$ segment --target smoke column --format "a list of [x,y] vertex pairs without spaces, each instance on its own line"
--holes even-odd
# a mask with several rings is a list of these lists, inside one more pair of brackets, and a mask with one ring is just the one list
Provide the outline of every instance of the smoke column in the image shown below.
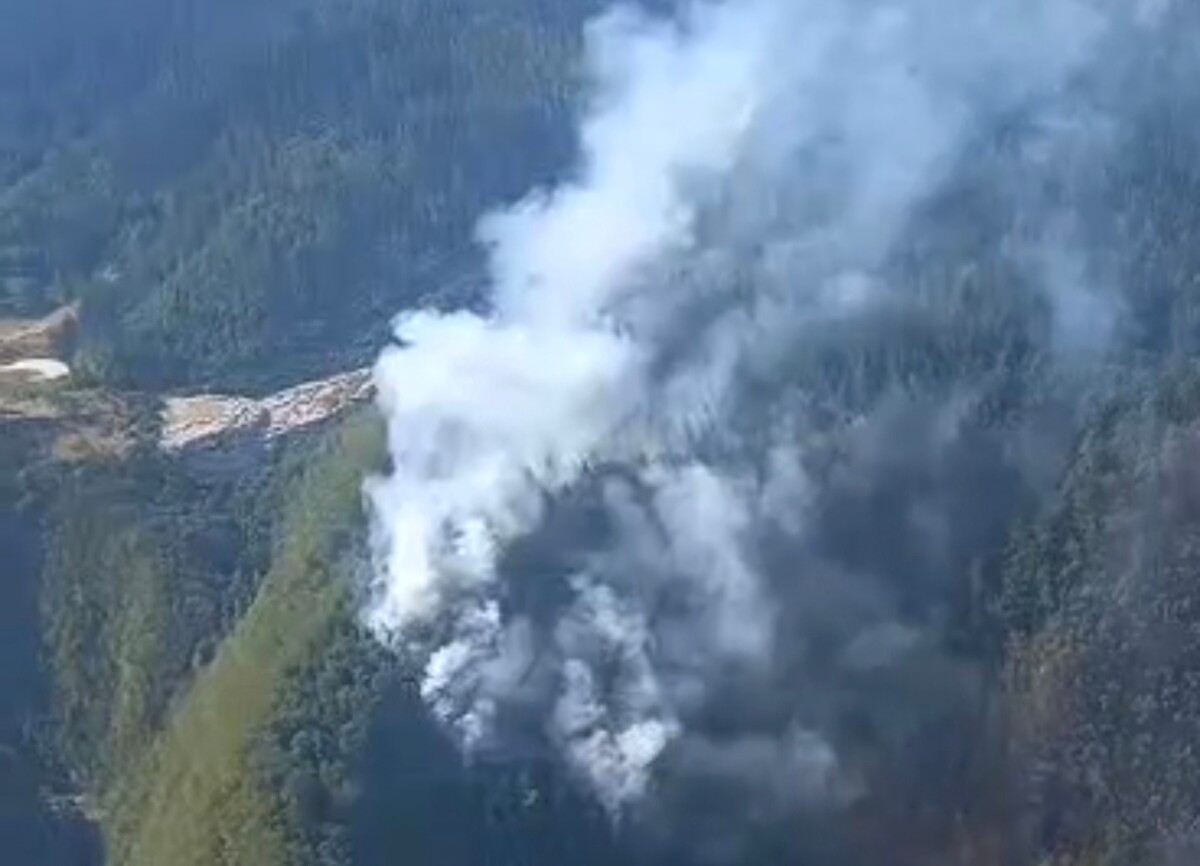
[[[1064,108],[1063,93],[1097,54],[1114,16],[1083,0],[728,0],[686,4],[670,19],[621,5],[588,25],[589,99],[579,133],[580,157],[570,180],[482,218],[477,232],[491,259],[488,312],[406,312],[376,367],[379,402],[388,424],[392,470],[369,484],[378,568],[367,618],[378,635],[421,666],[423,699],[470,754],[530,741],[548,744],[609,809],[628,810],[680,774],[725,786],[750,786],[774,808],[851,798],[855,787],[835,741],[827,682],[792,678],[827,637],[838,648],[832,668],[860,678],[923,651],[926,624],[903,616],[897,590],[847,553],[834,569],[832,514],[855,499],[859,477],[890,477],[909,465],[938,466],[959,447],[963,400],[912,409],[882,400],[845,429],[846,462],[834,473],[814,478],[813,404],[801,378],[787,379],[796,355],[852,321],[889,326],[909,302],[888,261],[918,214],[961,167],[981,130],[1020,110],[1039,118],[1033,137],[1051,171],[1087,154],[1093,120]],[[1056,333],[1095,335],[1111,325],[1111,313],[1085,277],[1087,258],[1069,245],[1069,213],[1031,231],[1018,258],[1028,281],[1051,295]],[[910,518],[937,546],[964,532],[940,500]]]

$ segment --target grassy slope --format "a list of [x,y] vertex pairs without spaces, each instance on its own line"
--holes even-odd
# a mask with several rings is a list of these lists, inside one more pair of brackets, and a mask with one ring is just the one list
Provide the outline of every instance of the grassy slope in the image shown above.
[[277,555],[253,605],[177,707],[165,729],[136,770],[113,791],[108,806],[107,832],[112,862],[133,866],[170,866],[232,864],[267,866],[286,863],[286,830],[275,803],[253,771],[250,758],[256,735],[269,723],[284,677],[316,652],[347,598],[347,584],[340,576],[338,561],[344,543],[360,520],[360,485],[363,472],[373,464],[378,450],[378,433],[370,422],[359,420],[342,429],[289,491]]

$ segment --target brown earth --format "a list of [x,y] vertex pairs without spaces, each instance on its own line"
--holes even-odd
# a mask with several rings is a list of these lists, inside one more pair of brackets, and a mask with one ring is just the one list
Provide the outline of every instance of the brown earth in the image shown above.
[[28,358],[53,358],[60,359],[68,352],[69,346],[75,335],[78,324],[79,307],[76,303],[60,308],[43,318],[34,320],[16,319],[0,319],[0,365]]

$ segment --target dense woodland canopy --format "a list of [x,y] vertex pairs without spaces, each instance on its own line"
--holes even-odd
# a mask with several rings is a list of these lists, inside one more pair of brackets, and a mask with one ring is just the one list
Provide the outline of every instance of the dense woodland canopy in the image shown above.
[[[111,0],[0,0],[0,316],[34,316],[79,299],[84,314],[74,360],[82,376],[60,399],[87,401],[117,389],[139,393],[132,421],[147,439],[123,456],[70,462],[43,457],[38,424],[0,423],[0,848],[28,866],[105,863],[120,866],[693,863],[637,826],[613,825],[547,758],[467,765],[418,709],[410,674],[354,618],[366,557],[360,481],[384,462],[378,420],[367,410],[327,432],[291,441],[253,474],[201,479],[153,448],[154,392],[203,386],[257,391],[370,361],[394,312],[415,302],[476,303],[481,274],[471,226],[481,212],[563,172],[574,149],[580,23],[599,5],[591,0]],[[1095,233],[1118,252],[1123,313],[1115,356],[1084,377],[1050,362],[1045,302],[1013,276],[991,231],[996,206],[981,178],[1005,153],[1003,136],[983,144],[888,265],[915,300],[903,321],[831,331],[798,347],[787,361],[828,419],[830,466],[854,414],[941,400],[967,382],[974,393],[964,426],[981,451],[916,457],[865,506],[850,488],[833,504],[872,516],[865,566],[920,558],[901,539],[898,499],[960,471],[951,502],[986,482],[1003,502],[987,520],[955,527],[963,541],[938,568],[968,575],[937,601],[949,620],[940,650],[979,673],[977,700],[938,707],[891,743],[882,708],[867,708],[848,723],[847,748],[861,751],[874,791],[851,812],[814,819],[820,844],[761,831],[746,862],[1000,866],[1180,866],[1200,856],[1200,475],[1200,89],[1188,84],[1191,67],[1154,56],[1115,73],[1160,84],[1123,107],[1129,131],[1110,167]],[[974,459],[1036,415],[1060,412],[1069,393],[1058,462],[1035,492]],[[849,548],[833,510],[828,545]]]
[[85,298],[89,323],[80,361],[102,381],[157,386],[187,382],[256,384],[253,370],[266,380],[366,359],[393,311],[435,292],[472,291],[472,224],[481,212],[548,178],[569,155],[580,23],[593,2],[414,2],[274,0],[249,10],[239,3],[125,1],[103,9],[87,3],[14,0],[16,23],[6,15],[0,84],[0,312],[36,312],[68,299]]

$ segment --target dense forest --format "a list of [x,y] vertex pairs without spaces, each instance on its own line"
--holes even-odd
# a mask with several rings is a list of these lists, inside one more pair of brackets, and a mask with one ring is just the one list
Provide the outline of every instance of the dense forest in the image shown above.
[[87,338],[77,362],[98,380],[142,387],[184,383],[255,384],[367,360],[390,314],[435,292],[472,292],[472,225],[480,212],[549,177],[568,155],[580,20],[594,7],[589,3],[498,3],[274,2],[247,11],[240,3],[129,2],[101,11],[87,4],[15,2],[3,45],[0,234],[0,311],[30,313],[72,299],[86,299]]
[[[869,789],[849,807],[768,820],[720,792],[663,802],[653,818],[614,821],[549,753],[466,761],[421,708],[415,672],[360,621],[372,553],[361,482],[388,466],[382,422],[371,407],[278,444],[243,473],[205,475],[157,447],[160,396],[208,389],[255,394],[372,362],[400,309],[481,305],[485,263],[473,231],[480,214],[565,175],[578,146],[581,28],[599,0],[112,0],[0,0],[0,320],[35,318],[74,301],[81,310],[69,384],[0,389],[0,849],[22,866],[453,866],[549,864],[696,864],[713,862],[665,828],[688,816],[694,841],[727,824],[753,832],[728,862],[868,866],[1183,866],[1200,858],[1200,382],[1200,93],[1188,47],[1200,21],[1176,6],[1175,37],[1107,70],[1133,98],[1110,107],[1122,130],[1090,207],[1087,241],[1112,251],[1121,314],[1109,347],[1077,366],[1060,363],[1048,302],[1012,266],[1005,239],[1021,222],[994,186],[1013,161],[1012,129],[992,130],[915,218],[884,267],[908,298],[903,315],[825,327],[789,347],[781,363],[820,419],[810,469],[823,486],[822,557],[900,582],[893,603],[937,638],[883,684],[866,675],[830,686],[839,741]],[[911,501],[931,502],[949,540],[931,556],[909,524]],[[93,442],[97,416],[124,431],[120,447]],[[956,435],[943,444],[936,424],[953,405]],[[747,404],[743,424],[766,427],[770,414]],[[1042,462],[1011,458],[1036,437]],[[11,409],[34,399],[45,415]],[[1042,177],[1045,199],[1066,194]],[[869,461],[874,486],[857,482]]]

